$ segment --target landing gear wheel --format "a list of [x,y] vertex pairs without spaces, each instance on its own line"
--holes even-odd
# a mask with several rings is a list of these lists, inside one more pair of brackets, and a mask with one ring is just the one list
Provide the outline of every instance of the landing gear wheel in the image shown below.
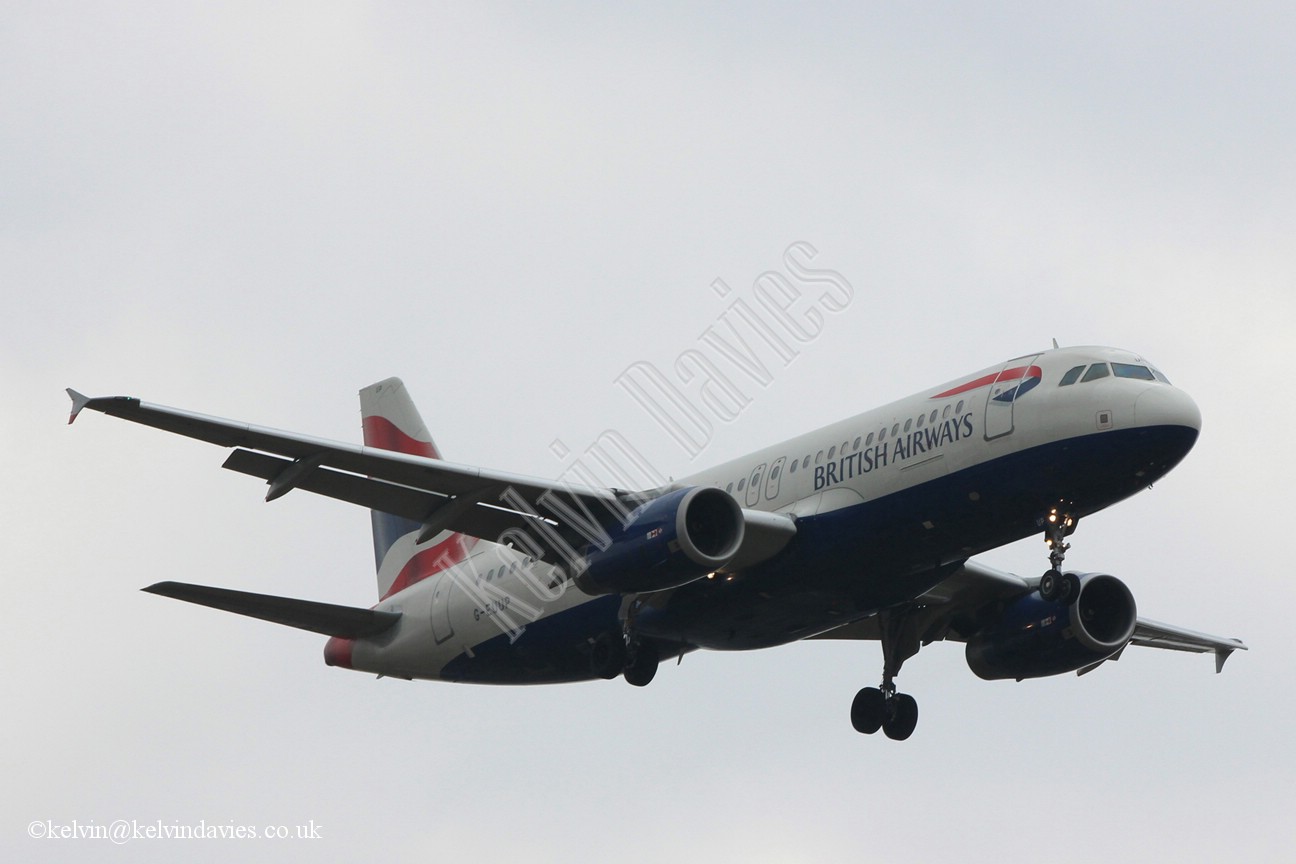
[[877,615],[877,624],[883,656],[883,673],[880,687],[867,687],[858,691],[851,705],[851,722],[855,730],[863,734],[873,734],[881,728],[890,739],[905,740],[912,734],[916,726],[918,713],[916,701],[910,696],[898,693],[894,681],[904,661],[918,652],[922,643],[920,621],[909,606],[881,610]]
[[1039,592],[1042,598],[1046,601],[1052,602],[1059,599],[1063,589],[1063,575],[1055,569],[1050,569],[1042,575],[1039,585]]
[[1081,589],[1081,585],[1080,578],[1074,573],[1065,573],[1062,581],[1063,587],[1061,599],[1067,603],[1074,603],[1079,596]]
[[610,632],[604,632],[597,637],[591,646],[590,659],[591,673],[596,677],[610,680],[620,674],[625,665],[626,655],[624,641],[620,634],[614,634]]
[[631,659],[624,669],[624,677],[627,682],[638,687],[646,686],[654,677],[657,671],[659,660],[658,652],[651,645],[639,644],[635,649]]
[[877,688],[868,687],[862,689],[856,694],[851,707],[851,721],[855,730],[863,734],[874,734],[882,727],[886,710],[886,702],[883,692]]
[[885,735],[892,740],[905,740],[910,737],[915,729],[918,718],[918,709],[916,701],[910,696],[906,694],[896,694],[890,701],[888,708],[887,716],[882,725]]

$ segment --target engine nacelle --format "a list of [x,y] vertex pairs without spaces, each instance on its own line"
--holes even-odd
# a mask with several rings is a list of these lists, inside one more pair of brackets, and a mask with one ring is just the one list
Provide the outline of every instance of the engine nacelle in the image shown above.
[[586,556],[584,569],[575,580],[580,589],[591,594],[656,591],[672,588],[695,580],[726,565],[736,554],[743,542],[745,526],[742,512],[734,498],[720,489],[711,487],[687,487],[652,500],[633,511],[629,522],[604,550],[593,549]]
[[1133,596],[1123,582],[1109,574],[1075,574],[1080,578],[1079,594],[1068,603],[1045,601],[1037,591],[1007,603],[999,619],[969,640],[966,649],[967,664],[982,679],[1018,679],[1042,677],[1074,671],[1108,658],[1126,645],[1135,628],[1137,613]]

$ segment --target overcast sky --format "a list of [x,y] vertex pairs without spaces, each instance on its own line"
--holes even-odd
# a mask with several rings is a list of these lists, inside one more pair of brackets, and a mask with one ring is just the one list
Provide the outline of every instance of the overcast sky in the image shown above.
[[[1041,852],[1058,861],[1275,860],[1288,855],[1296,805],[1290,543],[1292,403],[1283,390],[1296,336],[1296,16],[1287,4],[892,4],[790,5],[73,4],[5,2],[0,17],[0,345],[7,406],[0,413],[0,565],[6,593],[0,859],[15,861],[216,859],[635,861],[1007,861]],[[220,469],[225,451],[94,414],[67,428],[64,388],[118,394],[343,440],[359,440],[357,389],[392,374],[404,377],[447,459],[553,478],[606,429],[623,433],[659,471],[676,477],[1034,349],[1053,340],[1139,350],[1199,401],[1205,428],[1194,453],[1154,489],[1084,522],[1067,563],[1120,575],[1150,617],[1250,642],[1217,678],[1210,658],[1133,648],[1091,676],[985,684],[967,670],[959,645],[932,645],[906,664],[899,683],[922,707],[917,733],[903,745],[851,731],[849,701],[881,673],[877,644],[813,643],[743,654],[693,653],[641,691],[619,680],[548,688],[493,688],[383,680],[323,666],[321,637],[139,593],[154,580],[173,579],[364,606],[375,599],[367,513],[301,492],[267,506],[260,483]],[[670,366],[799,241],[852,284],[855,297],[690,455],[615,382],[634,363]],[[30,839],[28,824],[117,821],[319,827],[316,841],[54,841]],[[1028,575],[1043,570],[1046,549],[1034,538],[980,559]]]

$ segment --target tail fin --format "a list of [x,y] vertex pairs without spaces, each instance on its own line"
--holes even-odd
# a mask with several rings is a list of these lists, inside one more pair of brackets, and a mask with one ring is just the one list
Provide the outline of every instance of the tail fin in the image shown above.
[[[463,560],[474,541],[464,535],[452,532],[442,532],[423,545],[416,542],[422,525],[415,521],[375,510],[371,513],[379,598],[384,598]],[[368,446],[436,459],[442,458],[400,378],[390,378],[360,390],[364,444]]]

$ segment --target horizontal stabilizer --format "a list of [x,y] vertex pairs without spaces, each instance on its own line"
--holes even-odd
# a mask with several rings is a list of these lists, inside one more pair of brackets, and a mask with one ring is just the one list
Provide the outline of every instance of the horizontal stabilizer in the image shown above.
[[326,635],[349,639],[373,636],[390,629],[400,619],[400,613],[352,607],[183,583],[167,581],[154,584],[140,590],[151,593]]

